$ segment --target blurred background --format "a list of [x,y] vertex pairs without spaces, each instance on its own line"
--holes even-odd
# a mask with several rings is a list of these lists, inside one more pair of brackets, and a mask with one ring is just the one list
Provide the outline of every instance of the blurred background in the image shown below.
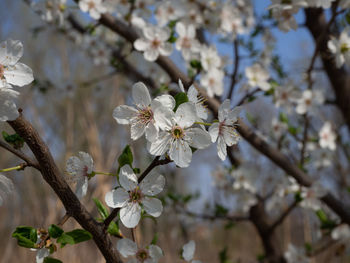
[[[63,174],[65,170],[65,161],[80,150],[92,154],[96,170],[105,172],[114,171],[118,168],[117,158],[127,144],[131,145],[134,156],[135,167],[144,170],[153,158],[147,152],[144,139],[133,142],[129,136],[129,127],[118,125],[112,117],[113,108],[122,104],[130,104],[129,90],[137,80],[109,66],[97,65],[89,50],[83,49],[81,44],[75,42],[76,36],[68,35],[53,26],[48,26],[22,1],[2,0],[0,11],[0,40],[19,39],[24,44],[24,56],[21,61],[33,69],[36,80],[33,85],[21,88],[21,96],[18,104],[23,109],[25,117],[30,120],[49,146],[55,159]],[[225,184],[220,184],[225,169],[231,169],[228,162],[222,163],[217,156],[215,144],[208,150],[195,152],[190,168],[178,169],[172,164],[157,168],[158,172],[164,174],[167,179],[166,189],[162,194],[163,200],[167,205],[164,212],[156,223],[150,219],[145,219],[137,230],[137,239],[146,246],[153,238],[154,233],[158,233],[158,242],[166,255],[160,262],[179,262],[182,245],[191,240],[195,240],[197,245],[195,258],[207,262],[223,262],[219,257],[230,259],[224,262],[256,262],[263,253],[261,242],[253,225],[248,222],[230,222],[226,220],[213,220],[205,215],[220,214],[220,208],[230,214],[235,214],[246,200],[241,200],[230,193],[232,189]],[[12,172],[5,174],[13,179],[16,189],[15,194],[0,207],[0,262],[35,262],[35,252],[17,246],[16,240],[10,237],[16,226],[25,225],[47,229],[50,224],[59,222],[66,212],[51,189],[34,169],[28,168],[20,172]],[[305,57],[311,56],[314,45],[306,30],[301,29],[296,32],[284,33],[274,31],[277,43],[275,52],[279,54],[281,63],[297,79],[307,63]],[[318,237],[314,226],[320,223],[313,212],[296,208],[277,230],[280,245],[286,250],[290,242],[302,246],[306,243],[311,243]],[[268,191],[268,180],[285,174],[243,141],[239,144],[241,154],[249,165],[253,166],[258,176],[257,181]],[[93,241],[84,243],[59,249],[55,257],[65,262],[105,262]],[[98,213],[92,198],[104,199],[104,195],[116,185],[115,179],[107,176],[96,176],[90,181],[88,194],[82,201],[89,211],[98,218]],[[269,136],[273,107],[266,102],[259,100],[245,106],[245,110],[251,113],[256,119],[262,131]],[[343,247],[335,246],[320,254],[311,262],[350,262],[349,257],[339,251]],[[0,167],[4,168],[18,165],[21,161],[0,148]],[[264,13],[270,1],[257,0],[253,3],[257,13]],[[320,74],[317,82],[326,92],[330,92],[328,82],[324,75]],[[218,42],[219,53],[231,57],[231,50],[226,46]],[[346,168],[343,174],[329,182],[331,186],[336,188],[337,183],[341,183],[346,173]],[[64,226],[65,231],[79,227],[72,218]],[[339,113],[334,110],[329,110],[326,116],[332,116],[336,123]],[[0,123],[0,130],[12,133],[10,127],[5,123]],[[157,69],[153,69],[147,75],[161,74],[166,83],[166,76]],[[135,64],[144,62],[136,55],[129,60]],[[180,209],[174,204],[177,199],[186,204]],[[302,14],[297,14],[298,21],[304,20]],[[261,40],[256,40],[256,46],[261,45]],[[332,170],[322,171],[332,175]],[[124,233],[128,236],[129,232],[123,228]],[[249,65],[249,60],[241,66]]]

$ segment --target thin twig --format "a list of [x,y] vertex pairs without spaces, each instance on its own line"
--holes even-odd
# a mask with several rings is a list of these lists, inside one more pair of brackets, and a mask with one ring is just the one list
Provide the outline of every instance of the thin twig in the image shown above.
[[40,167],[38,163],[39,162],[37,162],[33,160],[22,152],[18,150],[15,149],[8,144],[2,141],[0,141],[0,147],[1,147],[12,153],[21,159],[26,162],[26,166],[29,166],[35,168],[40,171]]
[[293,210],[296,207],[298,203],[299,202],[295,200],[292,204],[288,206],[288,207],[277,219],[274,223],[272,223],[269,230],[272,232],[277,226],[281,224],[284,220]]
[[233,45],[234,49],[234,60],[235,58],[234,65],[234,69],[233,73],[231,77],[231,82],[228,97],[226,98],[230,99],[232,98],[233,90],[234,92],[235,85],[237,82],[237,77],[239,66],[239,41],[237,37],[234,41]]

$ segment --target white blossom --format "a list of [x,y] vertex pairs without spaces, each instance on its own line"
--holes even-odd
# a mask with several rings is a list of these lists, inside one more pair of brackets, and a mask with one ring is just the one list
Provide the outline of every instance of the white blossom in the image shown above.
[[115,108],[113,112],[113,116],[119,124],[131,124],[131,138],[135,140],[139,139],[145,132],[147,141],[153,141],[156,139],[159,129],[158,125],[154,116],[154,112],[157,108],[162,107],[172,110],[175,106],[175,101],[173,97],[169,95],[163,95],[159,96],[152,100],[151,99],[149,92],[146,86],[142,82],[138,82],[132,86],[132,93],[133,101],[136,107],[136,108],[125,105],[122,105]]
[[49,256],[50,254],[50,253],[49,249],[45,248],[42,248],[37,250],[36,259],[36,263],[43,263],[45,258]]
[[10,120],[15,120],[19,115],[15,101],[19,94],[18,92],[10,88],[10,86],[6,86],[9,88],[1,87],[0,88],[0,122],[2,122]]
[[[198,91],[195,87],[194,85],[191,85],[188,90],[187,95],[189,101],[194,103],[194,104],[196,108],[196,112],[198,119],[199,122],[208,118],[208,112],[207,108],[203,105],[204,101],[204,99],[203,98],[199,96],[199,92]],[[185,90],[182,82],[179,78],[179,82],[178,84],[182,92],[185,92]]]
[[6,198],[14,191],[14,187],[13,183],[10,179],[5,176],[1,174],[0,175],[0,206],[1,206]]
[[319,145],[323,148],[327,148],[333,151],[336,149],[336,135],[334,131],[330,122],[325,122],[320,131],[319,132]]
[[216,48],[212,46],[208,47],[209,46],[203,46],[200,51],[200,56],[201,64],[204,70],[209,71],[214,68],[219,68],[221,65],[222,64],[221,59],[217,52]]
[[218,155],[221,160],[225,160],[227,153],[227,149],[226,151],[227,146],[231,146],[238,143],[239,139],[239,136],[235,129],[235,122],[237,121],[241,108],[237,107],[232,110],[230,104],[230,100],[228,99],[223,102],[219,108],[218,115],[219,122],[216,122],[211,125],[209,129],[209,133],[211,137],[212,143],[217,142],[217,147]]
[[194,255],[196,246],[195,242],[192,240],[191,240],[183,246],[182,251],[182,256],[185,261],[195,263],[201,263],[201,261],[197,260],[193,260]]
[[186,102],[179,106],[175,113],[167,108],[161,107],[157,108],[154,114],[154,117],[162,131],[160,131],[157,139],[150,144],[149,151],[152,155],[160,156],[168,152],[170,159],[174,161],[179,167],[188,167],[192,158],[192,151],[190,147],[201,149],[208,147],[211,142],[208,132],[200,128],[195,128],[191,127],[197,119],[196,108],[192,102]]
[[90,15],[93,19],[98,20],[100,19],[101,15],[102,14],[108,11],[102,0],[80,0],[79,2],[79,6],[82,11],[85,12],[89,12]]
[[66,165],[66,171],[68,172],[70,176],[70,180],[77,183],[76,188],[76,195],[77,195],[79,199],[86,195],[87,192],[89,176],[93,173],[93,160],[91,156],[87,153],[85,152],[80,152],[79,151],[78,156],[73,156],[68,159]]
[[132,169],[127,164],[120,169],[119,178],[120,187],[107,193],[105,197],[106,204],[110,207],[115,208],[120,208],[120,218],[125,227],[132,228],[137,226],[141,217],[141,208],[143,207],[147,213],[154,217],[158,217],[161,215],[163,208],[161,201],[153,196],[158,194],[163,190],[165,183],[165,179],[162,175],[156,174],[150,174],[145,177],[139,185],[138,183],[138,179]]
[[248,80],[248,85],[251,87],[259,87],[261,90],[266,91],[270,89],[270,85],[268,81],[269,77],[270,77],[268,71],[263,68],[260,64],[256,63],[250,67],[245,68],[245,73]]
[[155,15],[159,25],[163,26],[169,22],[169,21],[173,21],[178,19],[184,15],[185,13],[182,3],[181,3],[177,1],[160,1],[160,3],[156,10]]
[[149,61],[155,61],[159,55],[168,56],[171,54],[173,49],[171,43],[167,42],[170,36],[170,32],[169,28],[161,28],[154,26],[146,26],[143,30],[144,37],[138,39],[134,42],[134,46],[136,50],[144,52],[144,58]]
[[345,28],[341,33],[339,37],[339,39],[332,37],[328,42],[328,47],[331,52],[335,55],[335,59],[336,65],[339,69],[344,63],[350,64],[350,41],[349,28]]
[[297,104],[296,108],[296,112],[299,114],[305,114],[309,112],[314,113],[318,106],[320,106],[324,101],[324,97],[322,93],[323,92],[317,91],[306,90],[302,93],[301,98],[300,98],[296,100]]
[[331,233],[331,236],[333,240],[336,240],[348,242],[350,239],[350,229],[349,225],[345,224],[342,224],[333,229]]
[[205,74],[201,76],[200,83],[206,90],[208,94],[209,97],[214,97],[214,95],[222,96],[224,89],[223,83],[224,77],[224,72],[221,70],[214,68],[213,68]]
[[200,50],[200,44],[196,38],[196,31],[195,26],[191,24],[187,25],[181,22],[177,22],[175,27],[176,31],[179,36],[175,43],[176,49],[181,51],[182,53],[183,58],[188,62],[191,58],[193,53],[201,51]]
[[310,261],[310,259],[306,256],[305,251],[303,248],[298,248],[291,244],[288,245],[288,249],[284,254],[284,256],[287,261],[287,263],[309,263]]
[[319,199],[326,195],[328,191],[318,182],[314,182],[311,187],[307,188],[308,187],[302,187],[301,190],[301,196],[303,199],[300,203],[300,207],[311,209],[315,211],[319,210],[321,207],[321,202]]
[[8,84],[18,86],[23,86],[29,84],[33,81],[33,73],[31,69],[26,65],[17,61],[22,57],[23,53],[23,46],[21,42],[16,40],[9,39],[0,43],[0,88],[8,87]]
[[133,256],[133,259],[129,260],[128,263],[157,263],[162,256],[163,258],[163,253],[160,247],[157,246],[152,244],[148,246],[145,248],[138,248],[137,244],[131,240],[126,238],[124,238],[117,241],[117,249],[122,256],[124,257],[128,257]]

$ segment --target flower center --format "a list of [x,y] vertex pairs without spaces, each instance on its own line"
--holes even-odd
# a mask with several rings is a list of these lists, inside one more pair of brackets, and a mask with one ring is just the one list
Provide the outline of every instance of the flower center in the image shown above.
[[154,39],[151,43],[153,49],[155,49],[159,47],[161,43],[158,39]]
[[86,166],[84,166],[83,171],[83,176],[86,176],[87,178],[88,174],[88,167]]
[[346,44],[348,43],[345,43],[341,44],[341,45],[340,49],[341,53],[345,53],[349,51],[350,49],[348,45]]
[[139,110],[137,118],[138,118],[138,121],[144,124],[148,124],[152,119],[153,121],[153,112],[150,107],[145,107],[147,108],[141,109]]
[[179,126],[174,126],[172,129],[171,133],[173,138],[176,139],[181,139],[183,138],[185,134],[183,128]]
[[143,196],[141,191],[139,187],[138,187],[133,190],[129,192],[129,201],[133,203],[139,203],[141,201],[142,197]]
[[141,249],[136,253],[136,257],[140,262],[144,262],[145,260],[149,258],[149,254],[147,250],[143,249]]
[[90,10],[94,8],[95,8],[95,3],[93,1],[89,1],[88,4],[88,9]]
[[182,44],[180,45],[184,48],[189,49],[191,48],[191,42],[189,38],[188,37],[184,37],[182,40]]

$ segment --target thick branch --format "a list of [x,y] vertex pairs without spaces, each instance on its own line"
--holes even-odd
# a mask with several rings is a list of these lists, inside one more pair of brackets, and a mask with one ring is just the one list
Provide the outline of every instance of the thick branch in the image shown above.
[[104,233],[103,225],[96,222],[90,214],[80,202],[67,183],[64,179],[55,163],[49,149],[37,132],[28,121],[24,119],[22,115],[14,121],[10,121],[8,122],[12,127],[25,141],[35,156],[40,165],[40,170],[45,181],[50,185],[62,202],[67,212],[67,215],[74,217],[81,226],[92,234],[94,240],[108,263],[122,262],[117,254],[109,237]]

